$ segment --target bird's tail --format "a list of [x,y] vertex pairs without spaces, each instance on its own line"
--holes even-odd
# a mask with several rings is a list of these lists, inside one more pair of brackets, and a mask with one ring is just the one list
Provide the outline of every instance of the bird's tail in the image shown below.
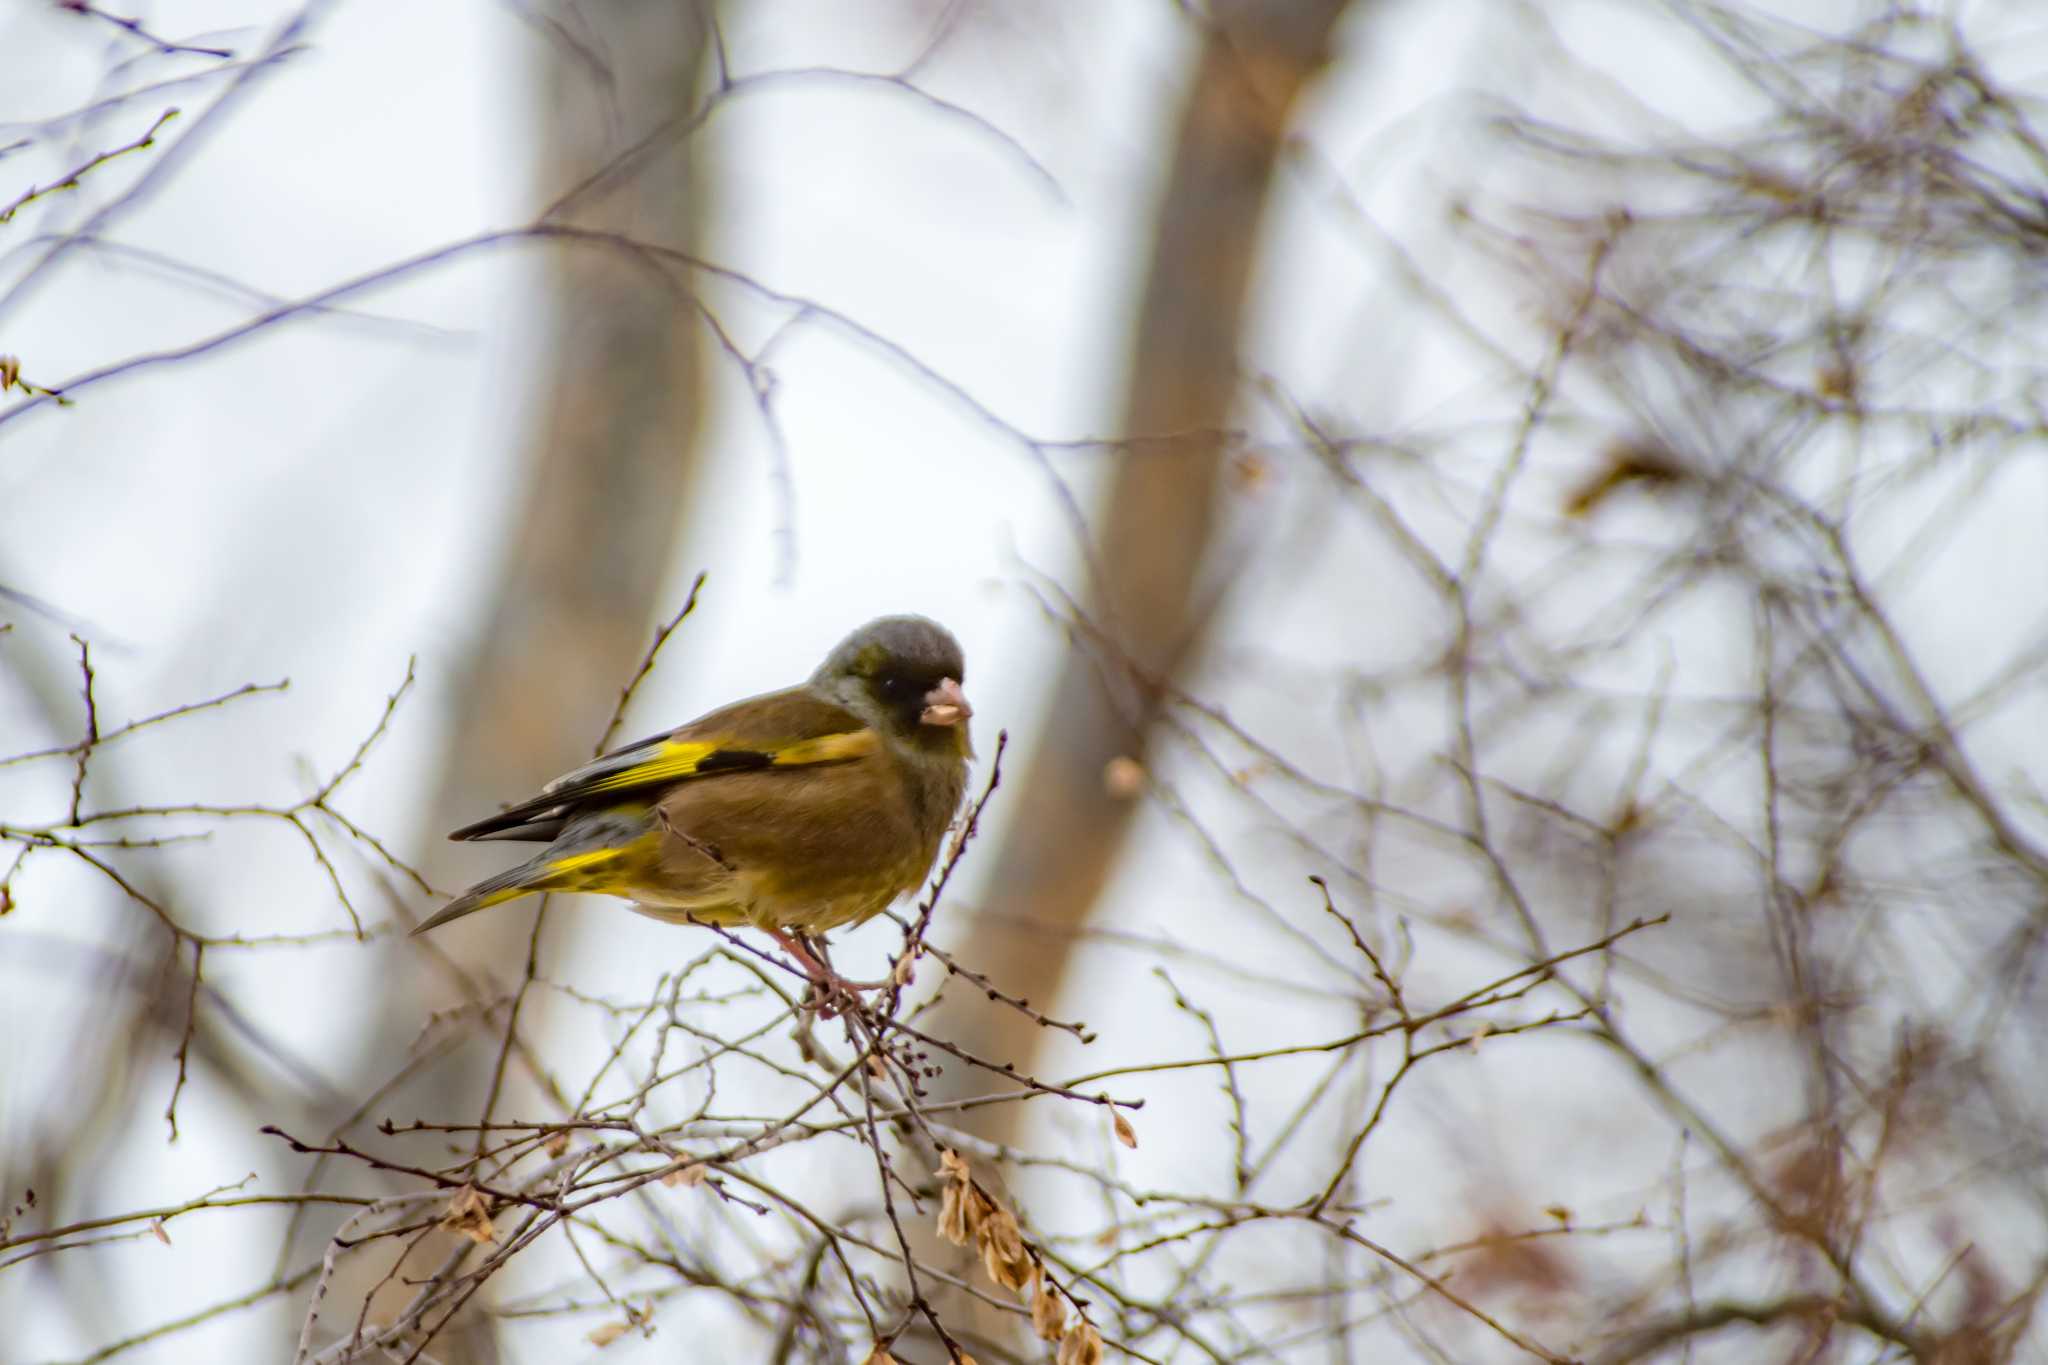
[[526,862],[476,884],[415,927],[411,934],[417,935],[477,911],[541,891],[590,892],[630,895],[636,874],[644,873],[647,861],[655,852],[655,840],[637,817],[622,828],[615,817],[594,821]]
[[547,858],[536,858],[478,883],[414,927],[410,934],[418,935],[470,914],[543,889],[552,871]]

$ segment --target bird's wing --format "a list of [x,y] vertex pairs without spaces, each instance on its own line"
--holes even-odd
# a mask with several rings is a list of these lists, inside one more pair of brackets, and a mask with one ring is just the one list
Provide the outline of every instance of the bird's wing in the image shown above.
[[877,753],[881,736],[846,709],[801,687],[740,701],[670,732],[617,749],[548,783],[537,796],[452,832],[450,839],[553,840],[561,831],[565,815],[578,804],[616,799],[689,780],[708,779],[721,774],[845,763]]

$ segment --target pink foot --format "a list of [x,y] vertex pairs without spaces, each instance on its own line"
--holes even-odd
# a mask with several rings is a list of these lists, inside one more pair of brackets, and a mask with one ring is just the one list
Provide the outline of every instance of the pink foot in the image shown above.
[[767,931],[787,951],[813,983],[812,997],[822,1017],[830,1018],[837,1014],[836,997],[843,996],[856,1000],[859,992],[884,988],[892,983],[888,981],[852,981],[838,974],[824,957],[821,947],[815,951],[810,946],[807,935],[771,928]]

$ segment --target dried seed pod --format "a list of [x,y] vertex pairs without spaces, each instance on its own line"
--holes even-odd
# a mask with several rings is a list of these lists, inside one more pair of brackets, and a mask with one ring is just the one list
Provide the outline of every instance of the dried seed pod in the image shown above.
[[1034,1330],[1041,1340],[1052,1342],[1059,1341],[1064,1334],[1066,1314],[1064,1300],[1041,1280],[1032,1308],[1032,1322]]
[[980,1238],[985,1268],[991,1280],[1013,1291],[1024,1291],[1037,1277],[1037,1266],[1026,1250],[1020,1230],[1013,1216],[998,1206],[982,1226]]
[[1062,1343],[1058,1353],[1056,1365],[1100,1365],[1103,1353],[1100,1335],[1092,1325],[1084,1321],[1077,1324]]
[[966,1162],[956,1153],[949,1149],[941,1151],[941,1166],[938,1174],[945,1183],[942,1193],[938,1230],[941,1237],[956,1246],[965,1246],[974,1234],[975,1226],[972,1220],[973,1202],[973,1185]]
[[465,1185],[456,1192],[441,1220],[442,1226],[470,1238],[479,1244],[489,1244],[495,1241],[495,1230],[488,1213],[488,1202],[484,1195],[472,1185]]

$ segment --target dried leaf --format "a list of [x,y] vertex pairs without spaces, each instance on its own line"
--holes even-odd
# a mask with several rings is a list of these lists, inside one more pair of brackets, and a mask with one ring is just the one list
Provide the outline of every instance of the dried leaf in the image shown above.
[[1012,1291],[1023,1291],[1035,1281],[1039,1272],[1036,1264],[1028,1254],[1019,1227],[1011,1214],[997,1206],[982,1225],[979,1234],[985,1269],[990,1279]]
[[965,1193],[967,1228],[977,1238],[984,1236],[986,1226],[991,1220],[1005,1215],[1000,1205],[977,1184],[970,1183]]
[[1077,1324],[1062,1343],[1058,1353],[1056,1365],[1100,1365],[1103,1351],[1100,1335],[1092,1325],[1084,1321]]
[[488,1199],[472,1185],[466,1185],[457,1191],[441,1221],[442,1226],[466,1236],[479,1244],[489,1244],[495,1241],[495,1231],[488,1213]]
[[968,1164],[956,1152],[945,1148],[941,1153],[941,1166],[938,1174],[944,1182],[938,1230],[941,1237],[956,1246],[965,1246],[974,1235],[979,1224],[979,1212]]
[[594,1345],[601,1348],[609,1345],[630,1330],[630,1323],[618,1321],[610,1321],[600,1325],[587,1334],[586,1339]]
[[1029,1287],[1038,1265],[1019,1250],[1015,1257],[1006,1257],[1003,1246],[992,1237],[981,1245],[981,1268],[989,1273],[989,1278],[1013,1293],[1020,1293]]
[[915,980],[915,967],[912,955],[907,953],[895,962],[891,972],[891,979],[894,985],[900,988],[910,986]]
[[1065,1333],[1065,1302],[1042,1280],[1032,1306],[1032,1325],[1040,1339],[1049,1342],[1059,1341]]
[[960,1186],[956,1184],[947,1184],[942,1193],[938,1228],[939,1236],[957,1247],[966,1245],[971,1235],[965,1220],[966,1201]]
[[152,1218],[148,1226],[150,1231],[162,1244],[167,1246],[171,1245],[171,1241],[165,1229],[162,1218]]
[[1572,1213],[1569,1208],[1560,1204],[1553,1204],[1546,1207],[1544,1211],[1547,1215],[1561,1224],[1570,1225],[1572,1218]]
[[692,1162],[664,1174],[660,1179],[664,1186],[693,1188],[703,1183],[707,1174],[705,1165],[700,1162]]
[[1111,1108],[1114,1131],[1118,1141],[1128,1148],[1135,1149],[1139,1145],[1133,1128],[1120,1111]]
[[569,1130],[563,1129],[554,1132],[548,1139],[545,1145],[545,1150],[548,1156],[553,1159],[559,1159],[566,1153],[570,1142]]
[[897,1365],[896,1360],[884,1344],[876,1342],[870,1352],[862,1361],[861,1365]]
[[1689,476],[1685,466],[1676,454],[1653,443],[1622,441],[1616,443],[1603,453],[1603,467],[1569,496],[1563,507],[1566,516],[1577,518],[1587,516],[1621,488],[1640,484],[1647,489],[1662,489],[1683,481]]

